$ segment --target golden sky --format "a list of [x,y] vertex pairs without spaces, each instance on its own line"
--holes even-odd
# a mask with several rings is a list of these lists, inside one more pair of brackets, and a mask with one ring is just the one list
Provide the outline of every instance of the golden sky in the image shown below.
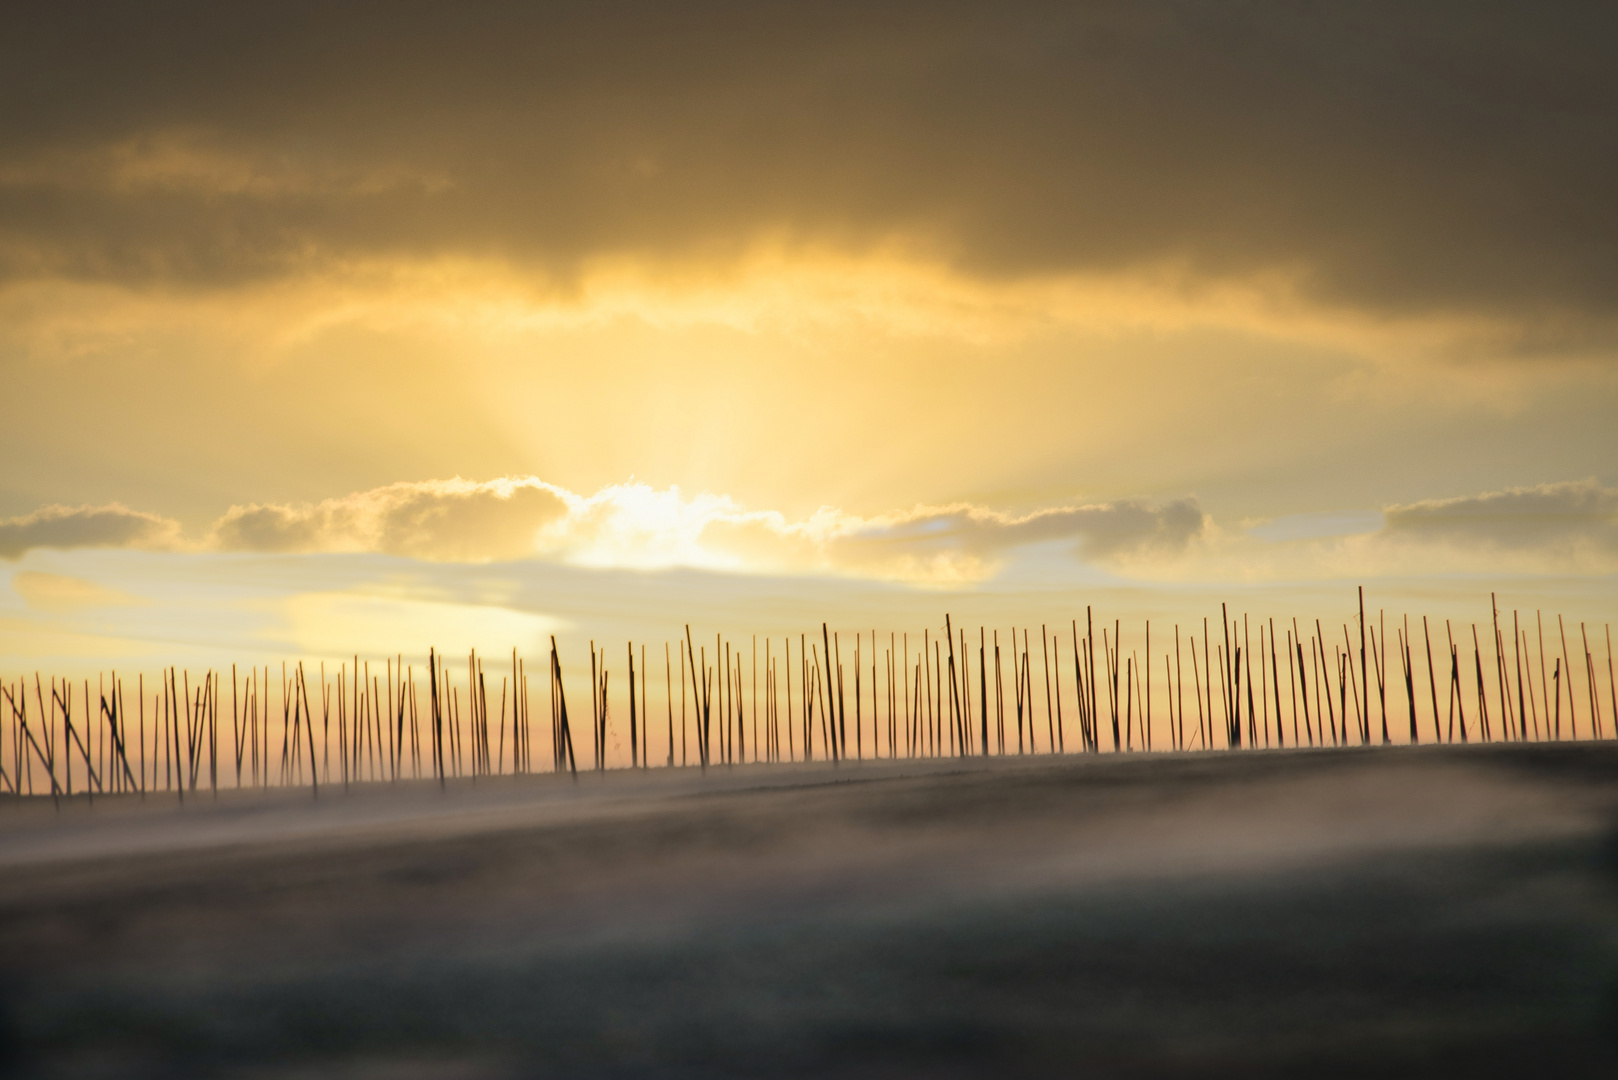
[[1067,610],[1094,592],[1134,611],[1199,610],[1229,591],[1260,588],[1273,604],[1326,602],[1362,580],[1401,598],[1486,596],[1492,587],[1610,618],[1618,591],[1618,218],[1618,78],[1609,57],[1618,14],[1480,4],[1360,4],[1332,13],[1281,4],[873,4],[80,5],[19,15],[0,53],[0,364],[7,407],[0,428],[0,656],[19,662],[231,646],[249,653],[424,649],[423,635],[512,637],[602,626],[660,635],[693,613],[740,631],[818,614],[918,618],[952,603],[1016,619],[1018,605]]

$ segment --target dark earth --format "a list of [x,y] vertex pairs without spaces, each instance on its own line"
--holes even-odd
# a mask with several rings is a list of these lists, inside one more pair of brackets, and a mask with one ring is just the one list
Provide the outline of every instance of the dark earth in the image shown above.
[[1058,1076],[1618,1076],[1618,745],[1567,744],[843,764],[528,777],[321,791],[170,796],[0,802],[0,1074],[23,1077]]

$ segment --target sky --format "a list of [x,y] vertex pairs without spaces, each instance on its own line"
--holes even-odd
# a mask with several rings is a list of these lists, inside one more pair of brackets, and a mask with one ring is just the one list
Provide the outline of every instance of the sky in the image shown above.
[[1601,624],[1618,612],[1618,88],[1611,4],[877,3],[61,4],[15,12],[0,45],[0,580],[0,662],[8,672],[461,650],[674,639],[686,623],[740,637],[839,626],[917,632],[952,612],[967,625],[1064,625],[1084,611],[1191,625],[1225,603],[1266,616],[1347,619],[1364,584],[1373,608],[1487,621],[1490,601]]

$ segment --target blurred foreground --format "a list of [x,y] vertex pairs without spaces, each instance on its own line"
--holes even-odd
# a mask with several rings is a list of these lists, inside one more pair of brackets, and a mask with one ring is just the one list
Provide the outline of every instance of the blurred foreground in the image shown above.
[[0,1071],[15,1076],[911,1076],[1618,1075],[1618,747],[1562,744],[1174,756],[868,763],[532,777],[293,794],[225,793],[216,801],[124,796],[53,806],[48,798],[0,806]]

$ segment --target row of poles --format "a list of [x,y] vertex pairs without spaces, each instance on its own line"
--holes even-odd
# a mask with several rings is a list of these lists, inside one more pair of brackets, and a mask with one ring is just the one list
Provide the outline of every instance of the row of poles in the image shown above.
[[[1417,705],[1428,705],[1432,742],[1531,741],[1606,737],[1599,666],[1585,623],[1578,627],[1583,662],[1576,665],[1561,616],[1548,653],[1543,617],[1536,611],[1532,631],[1513,610],[1509,632],[1491,596],[1491,651],[1472,624],[1473,666],[1449,620],[1435,661],[1433,627],[1422,617],[1419,646],[1407,615],[1389,641],[1385,614],[1368,620],[1361,588],[1358,612],[1336,640],[1322,628],[1259,622],[1222,611],[1217,633],[1205,618],[1199,638],[1174,625],[1172,649],[1161,650],[1167,733],[1154,732],[1152,626],[1145,625],[1144,655],[1122,645],[1121,620],[1097,634],[1092,610],[1063,633],[1040,626],[1042,694],[1037,694],[1030,628],[1012,629],[1005,648],[998,631],[980,627],[976,644],[946,616],[942,637],[926,629],[915,652],[907,634],[854,633],[847,665],[839,632],[765,640],[761,659],[756,635],[748,651],[716,634],[712,656],[689,632],[665,648],[664,724],[653,724],[647,645],[625,647],[629,766],[650,768],[652,727],[662,725],[666,767],[851,759],[1065,753],[1071,708],[1077,752],[1195,750],[1422,742]],[[236,788],[349,786],[357,783],[534,773],[526,661],[514,650],[496,689],[476,650],[465,658],[464,681],[440,653],[429,651],[425,689],[404,657],[319,668],[316,683],[303,663],[282,666],[276,695],[269,667],[206,673],[194,685],[189,672],[166,668],[151,687],[138,675],[133,711],[118,673],[89,682],[54,678],[0,684],[0,791],[53,798],[156,791],[190,794]],[[613,693],[608,651],[590,642],[590,764],[604,771],[613,755]],[[547,772],[579,772],[559,647],[552,637],[549,658],[551,753]],[[1618,738],[1618,699],[1609,626],[1604,628],[1608,702]],[[1195,724],[1189,731],[1183,674],[1189,652]],[[1402,711],[1408,724],[1402,741],[1394,738]]]

